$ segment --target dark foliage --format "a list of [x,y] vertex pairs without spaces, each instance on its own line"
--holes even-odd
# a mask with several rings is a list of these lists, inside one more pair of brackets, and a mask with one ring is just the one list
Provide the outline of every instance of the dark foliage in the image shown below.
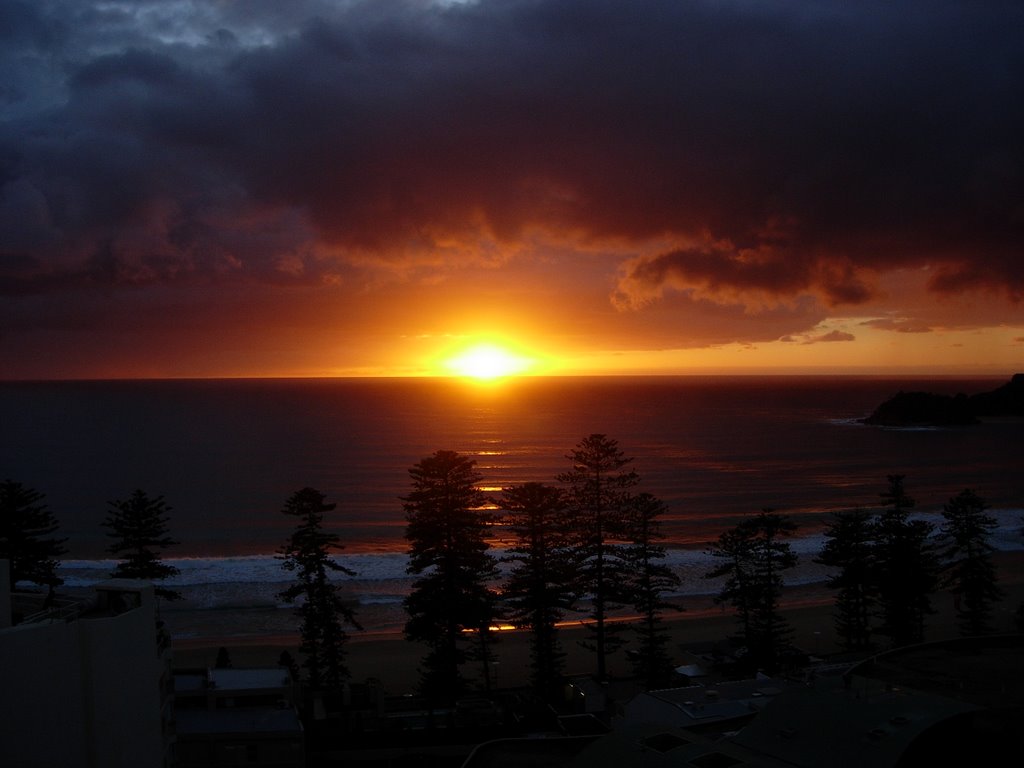
[[300,672],[299,666],[290,651],[284,649],[280,654],[278,660],[277,665],[287,670],[291,676],[292,680],[298,680]]
[[909,519],[909,512],[914,506],[914,501],[905,493],[902,475],[889,475],[889,489],[881,496],[887,505],[875,522],[876,582],[881,622],[876,631],[888,638],[894,647],[920,642],[924,639],[925,618],[932,612],[931,596],[937,584],[938,563],[933,546],[929,538],[934,529],[933,525],[925,521]]
[[669,635],[662,617],[663,612],[681,608],[664,600],[664,593],[678,587],[681,580],[669,567],[660,562],[666,557],[666,549],[658,543],[664,537],[660,530],[660,518],[665,512],[664,504],[649,493],[642,493],[633,498],[630,508],[630,522],[633,544],[625,552],[625,561],[630,577],[629,584],[632,594],[632,605],[641,618],[635,629],[639,643],[633,658],[635,675],[649,687],[666,686],[673,674],[672,659],[668,651]]
[[826,543],[816,562],[837,569],[827,580],[828,586],[836,591],[836,629],[845,649],[851,651],[865,650],[871,647],[871,618],[877,599],[874,576],[875,567],[874,528],[871,514],[863,510],[853,510],[836,513],[825,530]]
[[[143,490],[136,490],[128,499],[109,502],[110,510],[102,525],[110,529],[109,536],[115,540],[106,550],[121,559],[111,575],[116,578],[139,579],[154,582],[160,582],[179,573],[177,568],[162,562],[159,552],[179,543],[169,535],[168,525],[170,508],[161,496],[151,499]],[[155,584],[156,596],[169,600],[182,599],[179,592]]]
[[965,635],[980,635],[991,631],[991,617],[993,604],[1002,598],[1003,592],[996,582],[995,565],[992,556],[993,548],[987,541],[998,522],[985,511],[990,507],[973,490],[965,489],[944,506],[942,532],[944,547],[941,553],[943,564],[941,585],[955,593],[958,599],[957,612],[961,632]]
[[637,474],[626,469],[632,459],[625,456],[616,441],[601,434],[593,434],[580,441],[568,457],[572,462],[572,470],[557,477],[566,487],[566,496],[571,516],[576,556],[576,577],[575,592],[593,597],[589,613],[591,634],[587,646],[596,652],[597,678],[607,678],[606,656],[621,646],[622,641],[612,631],[619,628],[607,622],[609,612],[630,602],[626,564],[624,560],[624,542],[630,538],[628,512],[630,501],[630,491],[639,481]]
[[797,527],[786,517],[767,509],[756,516],[745,520],[720,536],[717,546],[708,552],[722,563],[706,574],[707,578],[727,577],[723,587],[715,601],[731,603],[736,609],[741,629],[739,640],[746,646],[749,666],[769,672],[776,671],[784,652],[788,650],[791,631],[779,611],[779,600],[783,584],[782,572],[796,565],[797,559],[789,544],[779,539],[791,535]]
[[0,484],[0,559],[9,560],[10,577],[12,586],[20,582],[31,582],[47,588],[51,597],[55,588],[64,582],[56,573],[60,563],[60,557],[68,552],[63,545],[66,540],[52,536],[58,529],[58,524],[52,513],[43,502],[44,495],[19,483],[7,480]]
[[336,690],[350,677],[345,662],[347,638],[346,625],[361,629],[352,610],[341,597],[337,586],[330,578],[330,573],[341,573],[352,577],[356,573],[331,559],[331,552],[343,550],[339,536],[323,529],[324,514],[335,509],[336,504],[325,504],[325,495],[315,489],[307,487],[293,494],[287,501],[282,513],[296,519],[296,527],[289,539],[278,551],[284,569],[295,574],[295,583],[279,594],[288,602],[303,598],[296,611],[300,619],[301,646],[308,683],[313,689]]
[[452,701],[465,686],[459,667],[469,657],[465,648],[466,629],[475,641],[475,655],[483,664],[485,683],[488,678],[490,633],[495,597],[487,584],[497,576],[496,562],[488,551],[487,528],[493,517],[483,509],[487,500],[478,487],[480,476],[475,470],[475,462],[453,451],[438,451],[415,464],[409,471],[413,490],[402,500],[408,522],[405,535],[410,544],[408,573],[419,576],[404,603],[409,617],[405,629],[407,638],[428,644],[430,650],[423,663],[421,689],[431,701],[445,703]]
[[504,587],[503,594],[511,609],[511,619],[518,626],[531,630],[531,661],[533,684],[541,695],[551,696],[561,682],[563,654],[558,639],[556,624],[573,604],[571,589],[573,574],[570,545],[570,534],[564,497],[559,489],[539,483],[527,483],[518,487],[505,489],[502,503],[503,523],[515,538],[506,560],[514,564]]
[[740,524],[720,534],[716,546],[706,553],[722,561],[705,575],[705,579],[725,577],[725,583],[715,599],[716,603],[729,603],[735,608],[740,631],[737,639],[744,643],[752,635],[753,617],[757,604],[757,583],[755,551],[756,535],[752,526]]

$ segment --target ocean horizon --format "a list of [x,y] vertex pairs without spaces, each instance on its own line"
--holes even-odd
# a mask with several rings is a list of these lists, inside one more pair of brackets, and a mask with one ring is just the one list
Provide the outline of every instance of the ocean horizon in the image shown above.
[[[339,506],[324,522],[346,545],[337,558],[358,573],[339,582],[356,604],[371,611],[383,606],[391,624],[412,581],[405,575],[404,515],[400,500],[409,488],[408,468],[440,448],[475,458],[485,491],[498,498],[502,488],[529,481],[551,482],[570,466],[567,455],[579,440],[595,431],[616,439],[641,478],[637,490],[651,492],[667,505],[663,526],[669,551],[668,563],[683,579],[679,595],[712,593],[717,586],[702,577],[711,562],[704,551],[720,532],[765,507],[790,515],[800,527],[792,543],[802,559],[787,583],[818,583],[827,573],[813,562],[828,514],[841,509],[878,507],[888,474],[903,474],[918,515],[937,522],[943,503],[968,486],[987,499],[1000,524],[995,543],[1000,550],[1019,550],[1024,488],[1018,466],[1024,440],[1020,424],[996,420],[970,427],[901,429],[866,426],[859,421],[895,392],[922,389],[946,393],[988,391],[1005,378],[793,376],[743,377],[525,377],[489,385],[446,379],[249,379],[38,382],[0,382],[0,473],[44,493],[70,549],[61,571],[69,588],[86,588],[111,570],[103,521],[108,501],[126,497],[138,487],[170,504],[170,532],[180,543],[163,554],[182,574],[168,583],[186,594],[186,604],[167,611],[267,610],[267,626],[287,626],[293,619],[276,595],[289,578],[273,554],[290,533],[292,521],[279,513],[289,495],[304,486],[316,487]],[[498,554],[506,543],[498,528],[493,543]]]

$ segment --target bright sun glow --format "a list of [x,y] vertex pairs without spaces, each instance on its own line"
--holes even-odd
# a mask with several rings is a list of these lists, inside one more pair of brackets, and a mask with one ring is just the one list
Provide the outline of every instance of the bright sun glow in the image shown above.
[[490,380],[524,373],[531,365],[531,361],[493,343],[479,343],[463,351],[446,362],[445,366],[456,375],[474,378],[480,380]]

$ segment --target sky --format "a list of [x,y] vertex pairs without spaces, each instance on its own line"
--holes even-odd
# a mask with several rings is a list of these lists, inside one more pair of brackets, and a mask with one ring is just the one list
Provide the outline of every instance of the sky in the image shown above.
[[436,375],[475,342],[494,343],[529,373],[893,373],[1010,375],[1024,366],[1024,3],[716,0],[340,0],[0,0],[0,378]]

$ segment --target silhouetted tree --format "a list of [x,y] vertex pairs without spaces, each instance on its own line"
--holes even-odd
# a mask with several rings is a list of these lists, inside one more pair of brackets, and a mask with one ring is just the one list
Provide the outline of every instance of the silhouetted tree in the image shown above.
[[574,534],[577,565],[575,590],[578,594],[591,596],[589,648],[596,652],[598,680],[607,678],[606,656],[621,646],[621,639],[613,635],[612,626],[607,623],[609,612],[629,602],[623,544],[630,536],[628,513],[630,491],[639,481],[637,474],[626,469],[632,459],[625,456],[616,441],[601,434],[592,434],[582,440],[567,457],[572,461],[572,470],[557,477],[565,486]]
[[797,526],[787,517],[766,509],[756,516],[745,520],[719,537],[718,546],[710,551],[711,555],[725,561],[705,575],[709,578],[727,577],[716,602],[730,602],[736,608],[742,631],[741,639],[745,643],[751,666],[771,672],[777,668],[782,653],[787,647],[791,630],[779,611],[779,601],[783,584],[782,572],[796,565],[797,559],[789,544],[779,539],[792,535]]
[[789,518],[767,509],[761,512],[753,521],[759,534],[757,553],[759,585],[759,598],[753,624],[756,641],[753,646],[754,656],[759,665],[769,670],[776,670],[782,651],[789,647],[789,636],[793,632],[779,612],[779,602],[783,585],[782,571],[792,568],[798,563],[789,543],[779,539],[793,535],[797,527]]
[[278,666],[287,669],[293,681],[297,681],[299,679],[300,669],[292,654],[287,650],[283,650],[280,654],[277,663]]
[[991,631],[992,604],[1002,599],[1003,591],[996,583],[995,567],[992,556],[994,549],[988,541],[998,522],[985,512],[990,508],[973,490],[965,489],[944,506],[943,516],[946,521],[941,528],[945,546],[941,554],[944,564],[941,584],[958,595],[957,611],[961,632],[966,635],[980,635]]
[[459,668],[467,657],[463,630],[471,630],[477,643],[477,655],[484,663],[485,681],[488,674],[488,647],[495,597],[487,584],[497,576],[496,562],[488,551],[487,528],[493,517],[482,509],[488,499],[477,487],[481,477],[475,470],[475,461],[451,451],[438,451],[411,467],[412,491],[402,500],[407,519],[405,536],[410,543],[408,572],[418,577],[404,603],[409,616],[405,629],[407,638],[428,644],[430,651],[424,660],[421,688],[431,701],[451,701],[465,685]]
[[[486,607],[484,619],[480,620],[475,630],[471,632],[465,658],[469,661],[474,661],[480,664],[482,686],[488,693],[492,688],[492,667],[496,662],[497,658],[494,652],[494,647],[500,638],[493,629],[494,615],[494,607],[497,597],[489,588],[484,598]],[[494,576],[498,575],[495,570]]]
[[[119,556],[120,560],[111,575],[116,578],[139,579],[154,582],[160,582],[179,573],[177,568],[161,561],[160,551],[179,543],[169,536],[168,524],[170,508],[161,496],[151,499],[143,490],[137,490],[127,499],[108,502],[111,508],[102,525],[110,529],[108,535],[115,540],[106,550],[111,554]],[[181,593],[155,584],[156,596],[169,600],[181,599]]]
[[721,562],[704,575],[708,579],[725,577],[725,581],[714,601],[719,604],[728,603],[735,608],[740,630],[737,639],[745,644],[753,632],[753,617],[757,603],[757,581],[755,553],[756,535],[752,526],[740,524],[719,535],[716,546],[706,552],[713,557],[718,558]]
[[555,624],[573,604],[571,589],[573,574],[569,547],[570,541],[565,501],[560,489],[532,481],[519,487],[505,489],[502,504],[503,522],[515,538],[506,560],[514,564],[502,591],[511,609],[511,618],[517,626],[529,628],[531,632],[531,663],[534,686],[544,695],[550,695],[561,680],[563,656]]
[[662,595],[680,585],[679,576],[661,562],[666,556],[666,549],[659,543],[664,537],[660,530],[660,517],[665,513],[665,505],[650,493],[641,493],[633,498],[629,511],[633,543],[624,553],[628,573],[633,606],[641,618],[634,628],[639,640],[639,646],[633,657],[635,675],[649,687],[658,687],[669,682],[674,668],[667,647],[670,638],[662,617],[665,610],[681,610],[677,605],[667,602]]
[[864,650],[871,647],[871,618],[876,598],[874,572],[875,567],[874,530],[871,514],[864,510],[850,510],[836,513],[825,529],[826,544],[816,562],[839,570],[828,577],[827,585],[836,591],[835,607],[836,611],[835,620],[836,630],[847,650]]
[[353,611],[341,597],[338,587],[330,578],[330,573],[341,573],[351,577],[356,573],[338,563],[331,557],[331,553],[344,549],[337,534],[323,530],[324,514],[335,509],[336,503],[326,504],[323,492],[307,487],[295,492],[287,501],[281,513],[296,519],[296,529],[278,551],[284,569],[295,574],[295,583],[279,594],[288,603],[303,598],[296,611],[300,619],[301,650],[310,687],[315,689],[338,690],[350,675],[345,663],[347,636],[345,625],[361,629]]
[[933,525],[925,521],[909,519],[909,512],[914,506],[914,501],[905,493],[902,475],[889,475],[889,490],[881,495],[887,505],[875,522],[876,581],[881,621],[877,631],[888,637],[895,647],[923,641],[925,617],[932,612],[930,597],[937,583],[938,562],[929,537],[934,529]]
[[12,586],[24,580],[48,588],[48,602],[52,597],[55,588],[64,582],[57,574],[61,556],[68,552],[63,545],[66,540],[54,537],[59,525],[52,513],[42,501],[44,496],[36,490],[25,487],[21,484],[7,479],[0,486],[0,559],[8,560]]

